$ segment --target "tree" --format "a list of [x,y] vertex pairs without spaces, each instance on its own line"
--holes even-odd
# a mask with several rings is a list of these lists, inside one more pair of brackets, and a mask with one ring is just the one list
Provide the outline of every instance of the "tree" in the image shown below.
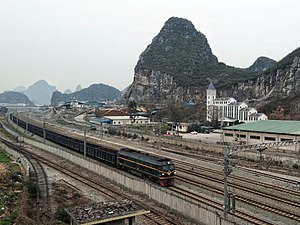
[[133,100],[134,101],[129,101],[128,104],[128,114],[131,116],[135,113],[137,112],[137,105],[135,101]]
[[183,106],[180,102],[176,102],[175,100],[172,100],[167,103],[166,110],[169,116],[170,120],[170,121],[174,122],[176,127],[178,128],[178,124],[179,125],[181,121],[182,122],[185,115],[184,112],[185,110]]

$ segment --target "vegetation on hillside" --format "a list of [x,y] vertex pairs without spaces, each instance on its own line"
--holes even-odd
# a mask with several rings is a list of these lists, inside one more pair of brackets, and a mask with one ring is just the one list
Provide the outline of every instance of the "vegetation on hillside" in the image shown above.
[[295,57],[300,57],[300,47],[299,47],[282,59],[266,72],[269,73],[269,72],[273,73],[280,69],[284,69],[292,64],[293,61]]
[[273,99],[268,103],[259,109],[268,115],[269,119],[284,120],[300,120],[300,116],[299,112],[300,108],[300,93],[299,93],[294,96],[293,96],[286,98],[279,98]]
[[34,105],[29,99],[27,96],[21,93],[17,92],[9,91],[10,92],[5,92],[0,94],[0,103],[18,104],[25,104],[29,106],[34,106]]
[[99,84],[93,84],[88,87],[76,92],[74,92],[70,94],[64,94],[58,91],[55,91],[52,96],[51,101],[51,105],[56,105],[60,102],[64,102],[73,100],[74,99],[81,101],[101,101],[114,100],[121,96],[121,92],[117,89],[111,86],[106,85],[101,83]]
[[256,78],[260,74],[245,69],[241,69],[225,65],[226,64],[218,62],[217,57],[213,55],[210,47],[204,34],[196,30],[191,22],[185,19],[172,17],[165,24],[158,35],[154,38],[152,42],[141,55],[135,69],[136,71],[144,69],[158,71],[171,75],[179,86],[206,86],[208,78],[214,81],[217,87],[222,88],[228,87],[234,83],[248,79]]

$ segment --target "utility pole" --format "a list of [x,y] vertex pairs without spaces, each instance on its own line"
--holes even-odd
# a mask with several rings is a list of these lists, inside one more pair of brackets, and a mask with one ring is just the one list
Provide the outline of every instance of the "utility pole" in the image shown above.
[[227,214],[229,210],[228,199],[228,182],[229,168],[228,151],[228,147],[226,146],[224,146],[224,206],[223,204],[224,212],[224,218],[227,219]]
[[19,128],[18,124],[19,122],[18,115],[18,110],[16,113],[16,129],[18,132],[18,126]]
[[46,132],[45,128],[46,126],[46,122],[43,122],[43,142],[45,143],[46,136]]
[[27,135],[28,131],[28,113],[26,109],[26,127],[25,132]]
[[158,140],[158,150],[161,151],[161,128],[162,124],[160,123],[162,123],[160,119],[159,123],[159,127]]
[[248,145],[243,145],[233,146],[229,147],[224,145],[224,199],[224,206],[223,204],[224,212],[224,218],[227,219],[227,215],[230,210],[234,213],[235,212],[236,204],[236,195],[233,193],[228,194],[228,175],[232,172],[231,163],[233,163],[229,160],[229,156],[232,155],[236,154],[242,151],[258,151],[260,155],[259,165],[261,168],[262,158],[262,152],[268,148],[269,147],[277,147],[294,145],[298,145],[300,144],[300,140],[296,140],[298,141],[289,141],[273,142],[263,143]]
[[87,145],[87,139],[86,134],[88,130],[91,130],[91,128],[89,128],[86,126],[85,125],[84,134],[84,138],[83,142],[84,148],[84,157],[86,157]]
[[84,157],[86,157],[86,137],[87,127],[85,127],[84,132]]
[[101,141],[103,138],[103,125],[101,121]]

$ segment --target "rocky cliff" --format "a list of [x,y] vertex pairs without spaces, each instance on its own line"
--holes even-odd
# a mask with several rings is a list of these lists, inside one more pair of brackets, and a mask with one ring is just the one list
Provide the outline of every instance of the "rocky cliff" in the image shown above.
[[248,68],[247,69],[254,72],[266,71],[275,65],[276,61],[267,57],[262,56],[260,57]]
[[217,58],[213,53],[204,34],[196,30],[194,26],[190,21],[181,18],[171,17],[165,24],[157,36],[153,38],[152,42],[140,56],[134,71],[134,80],[124,96],[126,100],[134,99],[140,104],[151,102],[161,103],[171,99],[175,99],[181,101],[203,101],[206,88],[208,83],[208,79],[213,81],[216,86],[223,87],[230,87],[234,82],[256,77],[258,73],[252,72],[246,69],[241,69],[232,67],[219,62]]
[[220,91],[220,96],[233,96],[241,100],[246,100],[250,103],[260,108],[264,112],[270,115],[274,119],[300,119],[299,108],[300,110],[300,47],[285,57],[264,73],[255,79],[248,80],[244,82],[239,82],[230,89],[224,89]]
[[152,41],[152,42],[140,56],[134,71],[134,80],[124,95],[122,99],[127,100],[133,99],[139,104],[165,103],[170,100],[175,101],[187,102],[191,101],[196,102],[200,105],[204,105],[208,80],[213,82],[218,91],[218,97],[231,96],[241,101],[247,101],[250,106],[258,107],[259,111],[266,113],[269,117],[274,119],[283,118],[288,118],[292,119],[299,118],[300,99],[299,86],[300,78],[299,66],[300,50],[297,49],[281,60],[277,63],[273,60],[266,57],[259,57],[250,68],[243,69],[232,67],[218,61],[217,57],[213,54],[206,38],[201,32],[197,31],[191,22],[185,19],[172,17],[165,24],[159,33]]

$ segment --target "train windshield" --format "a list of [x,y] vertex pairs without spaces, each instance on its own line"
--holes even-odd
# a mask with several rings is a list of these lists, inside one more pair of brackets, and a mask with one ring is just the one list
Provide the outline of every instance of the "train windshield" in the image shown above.
[[161,170],[166,171],[170,171],[175,170],[175,169],[174,165],[164,165],[166,166],[162,166],[161,169]]

